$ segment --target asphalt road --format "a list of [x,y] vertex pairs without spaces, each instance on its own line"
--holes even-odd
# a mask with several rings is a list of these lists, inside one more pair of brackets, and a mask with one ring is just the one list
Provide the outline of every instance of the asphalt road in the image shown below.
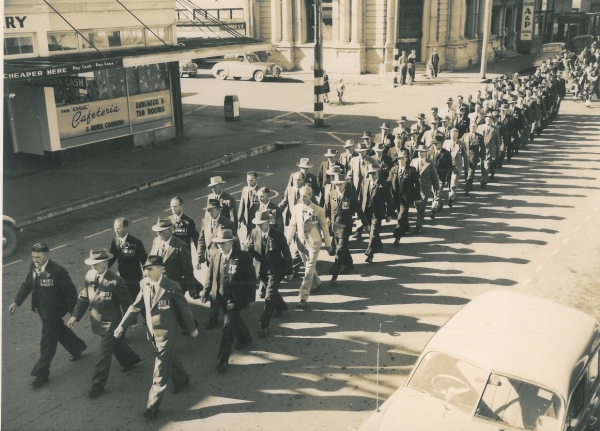
[[[322,294],[311,296],[307,312],[291,311],[273,322],[267,339],[259,339],[257,333],[262,301],[243,313],[246,324],[256,336],[254,341],[245,351],[235,351],[226,374],[218,375],[214,370],[221,331],[200,329],[198,339],[180,338],[178,350],[193,384],[176,397],[168,391],[152,429],[173,430],[201,429],[210,430],[355,430],[375,408],[377,396],[384,401],[404,380],[428,339],[449,317],[472,298],[485,291],[499,288],[531,293],[570,305],[600,318],[600,182],[600,105],[588,110],[581,104],[566,101],[556,122],[497,174],[497,180],[481,191],[477,185],[469,198],[461,194],[455,206],[431,221],[427,220],[421,236],[410,234],[398,249],[391,246],[393,225],[383,226],[384,250],[371,265],[364,263],[365,241],[351,243],[356,268],[353,275],[341,275],[335,288],[326,285]],[[94,401],[86,397],[98,351],[98,339],[91,332],[87,315],[75,329],[89,346],[80,362],[70,363],[68,353],[60,347],[51,369],[50,383],[37,391],[29,387],[29,373],[38,356],[41,327],[39,317],[29,311],[29,298],[13,317],[6,312],[30,262],[25,252],[3,262],[2,329],[2,428],[8,430],[142,430],[149,426],[142,416],[152,378],[153,352],[141,325],[127,333],[128,342],[144,360],[126,375],[114,364],[106,392]],[[314,132],[314,143],[274,153],[30,226],[22,237],[25,242],[44,241],[53,249],[50,257],[65,266],[79,287],[88,268],[82,263],[92,247],[107,247],[112,237],[112,219],[123,215],[131,221],[130,231],[149,247],[153,234],[149,226],[166,213],[172,195],[184,198],[187,213],[199,222],[207,198],[209,176],[222,175],[230,192],[238,198],[248,169],[261,172],[260,184],[282,192],[296,161],[303,156],[320,163],[327,146],[358,132],[368,125],[375,131],[374,117],[393,119],[408,102],[385,88],[354,88],[348,96],[349,106],[328,106],[329,129]],[[433,99],[462,91],[460,82],[433,95],[416,87],[405,89],[413,105],[426,112]],[[302,110],[303,96],[290,93],[291,102],[276,109],[285,110],[301,124],[311,124]],[[299,278],[281,287],[288,304],[296,305]],[[195,316],[201,323],[207,320],[206,306],[191,300]],[[318,270],[325,282],[331,258],[323,251]],[[231,87],[217,87],[234,81],[207,81],[215,92]],[[376,369],[378,349],[380,356],[379,385]],[[346,110],[343,115],[334,116],[337,108]]]

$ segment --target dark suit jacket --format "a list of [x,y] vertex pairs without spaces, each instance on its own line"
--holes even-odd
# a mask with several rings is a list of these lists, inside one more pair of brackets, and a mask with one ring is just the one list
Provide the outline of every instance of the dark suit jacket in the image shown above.
[[483,137],[480,133],[475,133],[475,138],[471,140],[471,133],[469,133],[464,135],[462,139],[465,144],[467,155],[471,168],[475,168],[478,164],[480,159],[485,159],[486,150],[483,141]]
[[22,283],[15,297],[14,301],[19,307],[31,292],[32,295],[32,312],[37,310],[42,320],[48,319],[61,318],[68,312],[72,313],[77,301],[77,291],[67,271],[61,266],[51,260],[48,260],[45,270],[41,275],[38,283],[34,279],[34,274],[35,264],[32,262],[24,283]]
[[173,235],[177,238],[183,241],[191,247],[192,241],[195,245],[198,241],[199,233],[197,230],[195,222],[190,217],[185,214],[182,214],[180,223],[176,225],[175,218],[173,214],[169,217],[173,223],[174,229]]
[[283,214],[284,222],[285,220],[285,225],[288,225],[291,218],[293,207],[300,201],[299,196],[296,200],[296,188],[293,186],[288,186],[285,191],[282,199],[278,205]]
[[108,269],[96,289],[94,285],[94,281],[97,274],[95,270],[89,270],[85,277],[84,288],[80,291],[73,315],[79,322],[89,307],[90,311],[90,317],[92,325],[92,330],[95,334],[102,335],[111,334],[118,325],[122,318],[125,311],[131,306],[132,302],[125,280]]
[[[190,249],[186,243],[176,237],[172,236],[169,242],[164,260],[166,276],[180,285],[184,293],[188,290],[192,296],[201,290],[201,286],[194,276],[192,260],[191,259]],[[152,249],[150,255],[160,255],[161,238],[156,237],[153,242]]]
[[[329,183],[328,178],[326,172],[329,168],[329,163],[326,159],[326,161],[322,162],[319,168],[319,170],[317,176],[317,181],[320,188],[321,193],[322,193],[325,187],[325,185]],[[334,166],[339,166],[342,173],[344,168],[342,164],[336,161],[335,163],[334,161]]]
[[[270,219],[269,223],[271,227],[283,232],[285,227],[283,219],[283,214],[281,210],[277,205],[270,201],[267,205],[267,209],[270,214]],[[257,212],[260,210],[261,206],[260,202],[252,206],[251,213],[251,217],[254,218]]]
[[394,204],[395,208],[399,208],[401,201],[413,202],[421,199],[420,190],[419,176],[415,168],[407,164],[404,168],[404,170],[401,177],[400,174],[400,166],[396,165],[391,169],[388,180],[391,185],[392,194],[394,199]]
[[363,223],[367,225],[363,211],[359,203],[356,193],[349,183],[344,188],[344,193],[340,194],[336,187],[331,191],[324,207],[326,217],[329,219],[333,235],[337,238],[341,238],[345,235],[350,235],[353,227],[353,215],[356,214]]
[[[235,199],[225,191],[223,191],[218,199],[221,205],[221,215],[230,220],[235,224],[236,228],[238,223],[237,214],[237,208]],[[207,199],[207,207],[210,199],[217,199],[217,196],[212,192]]]
[[265,248],[263,249],[262,231],[259,227],[255,227],[251,233],[248,247],[248,251],[254,259],[254,265],[258,275],[263,276],[270,274],[274,276],[276,280],[281,281],[285,275],[292,274],[292,259],[289,246],[284,233],[270,226],[268,234],[268,240]]
[[387,216],[391,216],[394,212],[393,201],[390,188],[387,182],[380,179],[375,189],[375,193],[371,196],[371,179],[368,177],[363,180],[362,190],[363,198],[362,197],[361,208],[365,214],[369,212],[377,218],[382,219]]
[[[320,192],[320,188],[319,183],[317,177],[313,174],[309,172],[305,173],[305,178],[304,185],[310,186],[313,192],[313,197],[314,197],[318,196]],[[293,186],[293,177],[294,173],[291,173],[288,182],[288,186]]]
[[213,245],[212,238],[221,230],[228,229],[232,230],[233,235],[237,237],[237,226],[232,221],[221,215],[217,220],[217,225],[211,233],[212,219],[210,216],[206,216],[202,221],[200,234],[197,246],[198,257],[204,255],[208,260],[207,251],[217,247]]
[[436,155],[434,146],[428,150],[427,157],[435,167],[438,177],[444,184],[447,180],[448,173],[452,170],[452,163],[451,154],[445,149],[441,147],[439,154]]
[[182,317],[186,328],[191,333],[196,329],[193,315],[189,305],[179,284],[169,279],[163,275],[153,301],[151,297],[151,280],[146,276],[140,283],[140,292],[121,320],[121,326],[125,329],[137,322],[137,316],[142,308],[145,307],[147,329],[149,334],[149,338],[160,351],[169,342],[173,342],[180,331],[177,319],[177,310]]
[[246,225],[249,231],[254,227],[251,222],[254,215],[252,214],[251,210],[253,206],[259,202],[258,198],[256,195],[257,189],[258,191],[258,186],[253,187],[245,186],[242,191],[238,215],[238,222],[242,224]]
[[119,247],[120,241],[115,237],[112,241],[110,247],[110,253],[114,255],[109,261],[109,268],[113,265],[115,261],[118,261],[118,271],[120,276],[127,282],[135,282],[137,285],[143,277],[142,265],[146,262],[148,256],[142,242],[131,234],[127,234],[124,248]]
[[230,260],[230,279],[228,285],[224,285],[222,282],[224,270],[224,259],[222,253],[217,249],[209,250],[209,262],[203,297],[208,298],[209,296],[215,301],[219,293],[228,303],[233,303],[237,308],[241,309],[247,307],[249,303],[254,301],[256,285],[256,276],[251,255],[247,252],[240,250],[232,249]]

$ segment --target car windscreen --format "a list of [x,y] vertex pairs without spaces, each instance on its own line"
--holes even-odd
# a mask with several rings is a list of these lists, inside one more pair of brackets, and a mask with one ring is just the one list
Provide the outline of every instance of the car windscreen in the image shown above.
[[249,63],[260,62],[260,59],[254,54],[248,54],[246,57]]
[[422,359],[407,386],[429,394],[466,413],[472,413],[474,410],[483,390],[488,377],[489,371],[456,357],[440,352],[433,351],[427,353]]
[[562,404],[559,397],[550,391],[534,384],[492,373],[487,383],[481,400],[477,408],[476,416],[499,424],[507,425],[516,429],[531,430],[558,431],[560,427],[557,419],[561,416]]
[[554,45],[544,45],[541,47],[541,51],[542,53],[546,53],[561,52],[562,48],[562,44],[556,44]]

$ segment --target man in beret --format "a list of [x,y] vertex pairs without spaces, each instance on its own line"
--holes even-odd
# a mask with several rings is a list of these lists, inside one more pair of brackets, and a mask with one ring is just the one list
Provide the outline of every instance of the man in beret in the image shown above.
[[35,312],[37,311],[42,321],[42,336],[40,346],[40,357],[30,374],[36,378],[29,384],[37,389],[48,382],[50,371],[50,365],[56,353],[58,342],[71,354],[71,361],[76,361],[80,359],[83,351],[87,348],[85,342],[76,336],[73,331],[64,324],[63,317],[67,312],[72,314],[77,300],[77,291],[67,271],[60,265],[49,259],[49,249],[47,245],[42,243],[36,243],[31,250],[32,262],[25,280],[21,285],[9,307],[9,311],[12,316],[31,292],[32,299],[31,309]]

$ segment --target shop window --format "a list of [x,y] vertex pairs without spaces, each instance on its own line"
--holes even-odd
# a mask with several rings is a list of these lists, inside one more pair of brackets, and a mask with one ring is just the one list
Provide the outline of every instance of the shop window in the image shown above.
[[146,45],[153,45],[162,44],[161,40],[156,37],[157,35],[163,41],[169,45],[171,41],[171,32],[170,27],[157,27],[155,28],[151,28],[152,32],[146,29]]
[[332,40],[333,23],[332,0],[323,0],[322,5],[322,21],[323,25],[322,26],[323,40]]
[[315,39],[315,13],[314,0],[305,0],[306,16],[305,25],[306,23],[306,38],[305,43],[314,43]]
[[4,56],[17,56],[29,54],[34,54],[34,42],[33,35],[20,35],[18,36],[6,36],[4,39]]
[[125,68],[115,68],[77,74],[86,78],[87,82],[87,89],[67,88],[55,87],[54,91],[56,106],[62,106],[90,102],[94,102],[100,100],[113,99],[127,96],[127,91],[125,77]]
[[169,89],[169,74],[166,64],[154,64],[150,65],[127,68],[127,83],[130,95],[142,94]]
[[70,51],[78,49],[77,34],[74,32],[47,32],[47,38],[48,48],[50,52],[59,51]]
[[88,32],[84,35],[89,41],[90,43],[84,40],[82,42],[82,50],[94,49],[94,47],[100,50],[105,50],[110,48],[121,47],[144,46],[144,34],[142,29],[132,29],[131,30],[101,31]]
[[501,7],[499,6],[494,6],[493,8],[492,6],[491,34],[494,35],[499,35],[500,33],[500,25],[501,11]]

